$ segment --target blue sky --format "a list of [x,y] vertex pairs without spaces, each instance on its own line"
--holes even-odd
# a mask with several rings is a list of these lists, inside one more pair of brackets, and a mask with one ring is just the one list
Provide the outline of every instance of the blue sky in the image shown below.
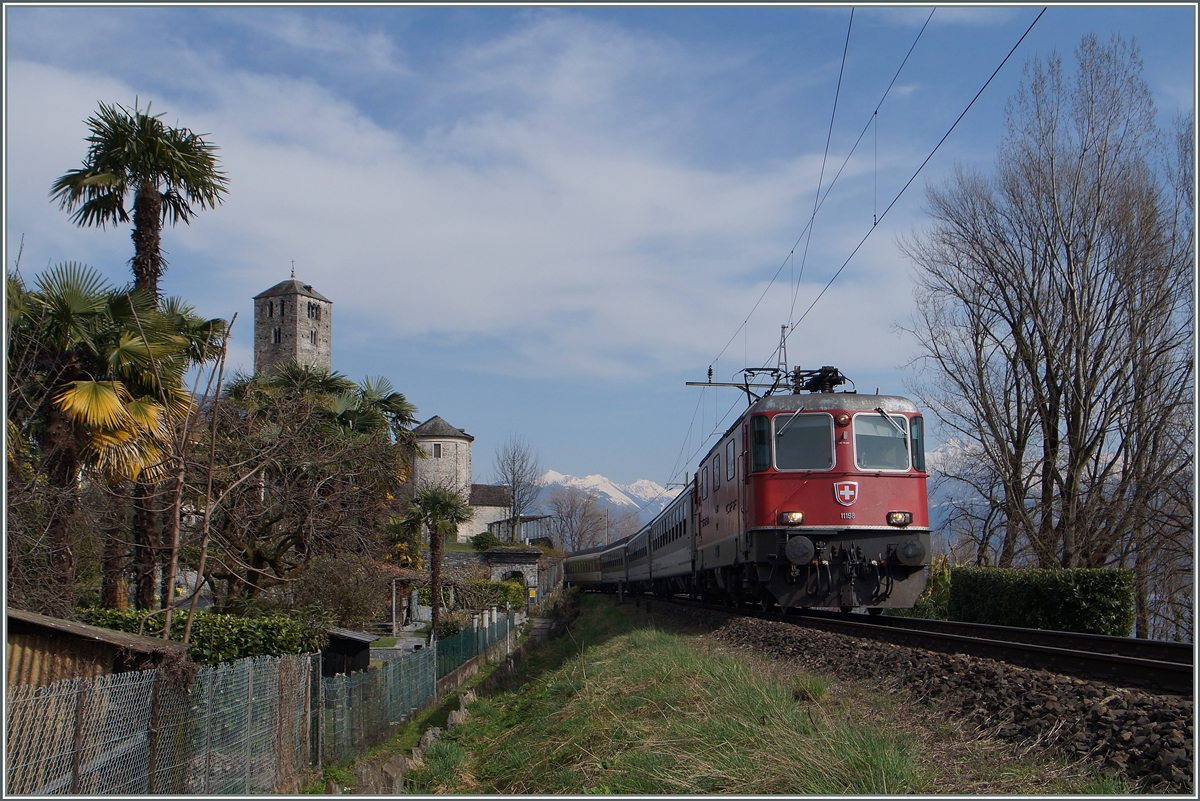
[[[896,241],[923,228],[923,187],[943,180],[956,161],[988,169],[1002,135],[1005,107],[1028,60],[1057,51],[1073,70],[1073,51],[1085,33],[1137,40],[1162,122],[1194,110],[1195,22],[1193,6],[1051,7],[956,129],[847,265],[846,259],[1036,17],[1041,6],[938,8],[853,156],[849,155],[932,7],[865,7],[855,10],[833,129],[830,121],[851,7],[802,7],[25,7],[5,7],[5,264],[11,269],[24,236],[21,270],[28,279],[56,261],[85,261],[123,285],[132,248],[127,228],[79,229],[47,198],[50,183],[84,158],[85,119],[104,102],[150,102],[169,122],[211,135],[232,185],[227,202],[162,236],[170,266],[161,286],[214,318],[238,314],[230,365],[251,368],[252,295],[295,273],[333,301],[333,367],[352,378],[386,375],[427,417],[438,414],[475,436],[475,480],[488,480],[495,449],[514,432],[527,438],[548,470],[668,483],[694,467],[708,435],[729,425],[739,392],[687,388],[713,365],[718,381],[772,359],[781,323],[798,320],[843,263],[847,267],[797,327],[787,346],[792,365],[837,365],[863,390],[902,394],[914,343],[898,331],[912,312],[910,269]],[[824,158],[824,187],[847,162],[806,236]]]

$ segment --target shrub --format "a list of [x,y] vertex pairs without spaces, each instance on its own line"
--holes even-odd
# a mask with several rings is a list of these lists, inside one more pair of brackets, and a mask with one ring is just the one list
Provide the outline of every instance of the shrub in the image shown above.
[[952,570],[949,607],[951,619],[960,621],[1129,637],[1133,627],[1133,571],[1113,569],[1012,569],[964,567]]
[[287,585],[288,606],[295,608],[309,607],[325,610],[331,613],[337,625],[359,630],[379,618],[390,608],[391,594],[389,577],[372,558],[360,554],[345,554],[337,556],[320,556],[313,559],[310,565]]
[[443,613],[439,618],[437,637],[440,640],[449,638],[472,626],[472,614],[464,610],[457,610]]
[[486,580],[470,580],[468,585],[475,608],[483,609],[494,605],[503,610],[507,604],[515,608],[521,608],[525,602],[525,588],[520,582],[514,581],[501,582]]
[[[198,664],[216,664],[254,656],[296,654],[319,650],[319,636],[298,619],[279,615],[251,618],[203,612],[197,614],[192,625],[190,659]],[[136,634],[146,612],[96,608],[77,609],[78,617],[83,623]],[[162,611],[149,617],[141,633],[150,636],[161,635],[164,618]],[[181,641],[186,620],[186,612],[176,612],[172,618],[170,639]]]
[[469,539],[471,545],[477,552],[482,552],[491,547],[499,546],[503,543],[496,535],[489,531],[484,531],[474,536]]

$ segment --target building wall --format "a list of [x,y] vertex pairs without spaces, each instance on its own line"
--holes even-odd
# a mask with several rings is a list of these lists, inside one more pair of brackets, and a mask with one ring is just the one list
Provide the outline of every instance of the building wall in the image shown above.
[[458,542],[466,542],[470,537],[487,531],[490,524],[506,519],[510,511],[508,507],[483,506],[471,506],[474,513],[473,519],[459,528]]
[[[332,304],[297,293],[287,293],[255,300],[254,369],[256,373],[277,362],[293,359],[302,364],[331,369],[331,338]],[[275,343],[276,330],[281,341]]]
[[[415,478],[418,486],[440,486],[449,487],[468,496],[472,482],[471,443],[464,439],[431,437],[418,440],[427,457],[415,461]],[[435,456],[435,445],[441,446],[441,457]]]

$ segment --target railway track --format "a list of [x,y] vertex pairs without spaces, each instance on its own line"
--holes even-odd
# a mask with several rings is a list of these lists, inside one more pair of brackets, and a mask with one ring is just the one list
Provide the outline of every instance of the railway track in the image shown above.
[[695,604],[704,608],[887,641],[897,644],[945,652],[969,654],[1085,679],[1096,679],[1120,686],[1148,688],[1191,697],[1194,690],[1194,648],[1189,644],[954,622],[842,613],[820,610],[793,610],[787,613],[731,608],[708,604]]

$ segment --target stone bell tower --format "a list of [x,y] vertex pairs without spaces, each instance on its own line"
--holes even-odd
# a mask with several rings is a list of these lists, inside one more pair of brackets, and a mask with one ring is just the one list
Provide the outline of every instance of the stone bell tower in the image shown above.
[[258,373],[276,363],[293,359],[301,364],[331,369],[331,301],[314,290],[312,286],[296,280],[293,268],[292,277],[254,296],[254,372]]

